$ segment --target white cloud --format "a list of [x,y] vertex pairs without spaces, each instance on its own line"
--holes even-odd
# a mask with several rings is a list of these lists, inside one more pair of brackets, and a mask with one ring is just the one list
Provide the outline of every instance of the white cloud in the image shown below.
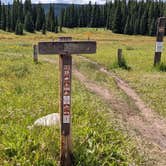
[[[46,3],[70,3],[81,4],[85,4],[89,3],[89,0],[32,0],[33,3],[39,3],[37,2]],[[105,0],[91,0],[92,4],[93,3],[97,2],[99,4],[103,4],[107,1]],[[7,3],[5,4],[10,3],[14,0],[2,0],[2,2]]]
[[[70,3],[81,4],[85,4],[89,3],[89,0],[40,0],[41,3]],[[93,3],[97,2],[98,4],[102,4],[106,2],[106,0],[91,0],[92,4]],[[32,0],[33,3],[36,3],[40,1]]]

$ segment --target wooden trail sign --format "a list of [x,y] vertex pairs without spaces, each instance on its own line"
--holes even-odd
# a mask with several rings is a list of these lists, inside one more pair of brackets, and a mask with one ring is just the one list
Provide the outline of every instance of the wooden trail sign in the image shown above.
[[71,166],[73,157],[72,150],[71,126],[71,90],[72,70],[72,55],[70,54],[89,54],[96,53],[96,42],[94,41],[72,41],[72,37],[62,37],[56,42],[40,42],[38,45],[39,54],[59,54],[60,78],[60,110],[61,130],[61,144],[60,165],[63,166]]
[[39,43],[39,53],[42,54],[60,54],[64,55],[69,54],[90,54],[96,52],[96,42],[94,41],[60,41],[56,42],[43,42]]
[[157,31],[156,46],[155,51],[154,62],[154,66],[155,66],[160,63],[161,59],[161,56],[163,48],[163,40],[165,33],[165,27],[166,21],[166,17],[160,17],[159,19],[158,17]]

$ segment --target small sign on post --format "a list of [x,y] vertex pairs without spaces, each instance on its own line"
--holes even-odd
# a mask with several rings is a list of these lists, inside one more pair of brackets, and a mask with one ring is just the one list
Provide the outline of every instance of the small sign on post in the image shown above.
[[37,45],[34,45],[33,48],[33,59],[35,63],[38,63],[38,52]]
[[157,28],[157,32],[156,45],[155,51],[154,62],[154,66],[155,66],[160,63],[161,59],[161,55],[163,50],[163,40],[165,33],[165,27],[166,21],[166,17],[162,17],[158,18]]
[[96,42],[94,41],[72,41],[72,37],[62,37],[56,42],[40,42],[38,45],[39,50],[39,54],[59,54],[60,76],[60,105],[61,135],[61,146],[60,165],[63,166],[71,166],[73,157],[72,150],[71,126],[71,90],[72,70],[72,55],[70,54],[89,54],[96,53]]

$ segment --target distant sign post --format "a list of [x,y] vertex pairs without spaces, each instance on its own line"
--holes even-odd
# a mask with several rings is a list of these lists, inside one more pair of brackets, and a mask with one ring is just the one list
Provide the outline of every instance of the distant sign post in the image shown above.
[[35,63],[38,63],[38,58],[37,45],[34,45],[33,48],[33,59]]
[[162,17],[158,18],[157,28],[157,32],[156,47],[154,59],[154,66],[155,66],[160,63],[161,59],[161,56],[163,48],[163,40],[165,33],[165,27],[166,21],[166,17]]
[[68,37],[62,37],[56,42],[41,42],[38,44],[39,54],[59,54],[60,59],[59,63],[60,67],[60,104],[61,134],[61,158],[60,165],[63,166],[71,166],[72,164],[72,160],[73,156],[72,151],[71,130],[71,88],[72,68],[72,58],[71,54],[89,54],[96,53],[96,42],[94,41],[72,41],[72,38]]

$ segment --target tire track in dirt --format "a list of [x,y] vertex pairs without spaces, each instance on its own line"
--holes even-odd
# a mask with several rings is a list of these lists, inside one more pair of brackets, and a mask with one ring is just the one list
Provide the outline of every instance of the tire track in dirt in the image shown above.
[[[122,117],[125,122],[129,128],[130,130],[137,131],[141,136],[141,137],[147,141],[149,145],[151,144],[155,147],[157,147],[157,150],[153,148],[152,149],[152,150],[157,151],[152,155],[157,155],[156,152],[165,156],[166,154],[166,121],[158,115],[144,103],[135,91],[126,83],[121,79],[111,72],[106,70],[106,69],[94,62],[88,59],[83,57],[83,60],[89,61],[91,63],[98,65],[100,71],[107,74],[111,77],[116,81],[118,87],[123,90],[126,94],[128,96],[133,100],[136,106],[139,110],[139,114],[135,112],[133,107],[126,102],[124,101],[119,100],[108,88],[97,84],[97,83],[87,79],[86,76],[85,76],[74,67],[73,72],[73,73],[77,80],[79,80],[87,89],[101,97],[102,99],[110,104],[113,110],[117,112],[117,113],[120,118]],[[47,58],[43,58],[43,60],[49,62],[49,63],[58,64],[55,61]],[[166,163],[166,159],[165,160],[163,157],[164,166]],[[163,165],[163,164],[159,164],[159,165]]]
[[141,114],[142,116],[134,114],[133,111],[133,109],[126,103],[122,102],[112,95],[111,91],[106,88],[88,80],[85,76],[78,71],[79,70],[74,69],[73,73],[78,80],[85,85],[85,87],[99,96],[103,99],[110,103],[113,109],[118,111],[118,113],[122,113],[125,120],[131,127],[138,130],[142,135],[143,136],[152,142],[160,146],[161,149],[166,149],[166,123],[164,124],[157,121],[160,119],[152,119],[156,122],[154,124],[152,120],[151,122],[151,119],[147,119],[147,117],[142,114],[144,113]]
[[[166,120],[160,117],[155,111],[148,107],[145,103],[133,89],[124,81],[114,73],[110,71],[107,70],[103,67],[97,63],[84,57],[80,56],[83,60],[87,61],[96,65],[99,67],[99,70],[104,73],[113,78],[119,88],[124,91],[126,95],[132,99],[139,110],[142,116],[144,123],[143,122],[142,124],[141,119],[138,115],[138,117],[128,117],[131,122],[135,127],[139,126],[142,131],[143,136],[145,136],[151,139],[152,139],[151,136],[153,136],[153,138],[157,144],[161,146],[161,148],[162,148],[166,149]],[[146,126],[142,126],[143,124]],[[145,125],[144,122],[145,123],[147,124]]]

